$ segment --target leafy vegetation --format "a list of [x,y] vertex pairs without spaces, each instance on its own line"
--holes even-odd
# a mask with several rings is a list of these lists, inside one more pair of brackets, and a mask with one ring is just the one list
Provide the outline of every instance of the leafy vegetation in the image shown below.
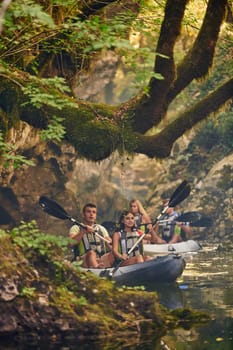
[[45,257],[50,260],[55,259],[54,252],[56,246],[59,250],[58,254],[65,254],[71,241],[69,238],[41,233],[35,221],[32,221],[28,223],[22,222],[20,226],[14,228],[9,232],[15,244],[22,248],[26,255],[32,255],[34,250],[40,255]]
[[224,149],[225,154],[232,152],[233,148],[233,107],[229,111],[220,113],[217,117],[211,117],[207,122],[197,133],[197,134],[192,141],[191,147],[195,144],[209,152],[214,146],[219,145]]
[[20,295],[23,296],[24,296],[28,298],[33,298],[35,295],[35,288],[31,287],[26,287],[26,286],[22,288]]
[[29,160],[24,156],[16,153],[14,145],[5,142],[3,135],[3,134],[0,129],[0,160],[3,166],[3,167],[8,168],[13,165],[14,169],[21,167],[24,164],[31,166],[34,166],[34,162],[30,160]]
[[65,133],[65,129],[62,123],[64,120],[64,118],[53,116],[50,121],[48,125],[47,129],[43,130],[40,134],[43,141],[50,140],[57,141],[55,142],[60,142],[63,140]]
[[59,111],[60,110],[65,107],[71,106],[72,107],[77,108],[77,104],[71,101],[68,101],[68,99],[64,99],[62,93],[67,93],[71,90],[67,87],[63,78],[56,77],[52,78],[42,79],[36,79],[35,77],[31,77],[31,81],[27,85],[21,89],[25,95],[29,97],[29,101],[22,103],[22,107],[28,104],[30,104],[38,109],[45,105],[52,107],[56,107]]

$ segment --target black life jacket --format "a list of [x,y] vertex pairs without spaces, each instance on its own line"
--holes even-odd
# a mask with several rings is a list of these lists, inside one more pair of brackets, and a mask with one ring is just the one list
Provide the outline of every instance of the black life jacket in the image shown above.
[[176,226],[174,223],[175,220],[178,215],[175,211],[172,215],[165,214],[161,219],[162,220],[167,220],[169,221],[159,224],[159,232],[161,235],[162,239],[168,242],[171,240],[175,232],[175,228]]

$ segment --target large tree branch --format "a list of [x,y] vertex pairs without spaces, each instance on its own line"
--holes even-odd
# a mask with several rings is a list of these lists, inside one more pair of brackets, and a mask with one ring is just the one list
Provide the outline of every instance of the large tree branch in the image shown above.
[[[155,71],[160,73],[166,78],[162,81],[152,79],[150,83],[150,97],[144,96],[138,101],[138,106],[135,112],[135,117],[134,130],[140,133],[144,133],[152,127],[158,124],[164,116],[170,103],[184,87],[186,87],[193,79],[205,76],[212,64],[215,49],[221,25],[224,19],[227,2],[227,0],[209,0],[203,24],[198,36],[192,48],[183,61],[177,68],[177,77],[174,82],[174,66],[173,51],[174,45],[180,32],[180,25],[187,2],[183,0],[171,1],[168,0],[165,11],[165,15],[157,48],[157,52],[167,55],[169,60],[158,56],[156,59]],[[174,14],[176,18],[173,18]]]
[[116,14],[119,10],[121,11],[125,11],[130,9],[134,9],[137,12],[139,8],[141,1],[139,0],[134,1],[124,0],[118,1],[120,0],[80,0],[78,4],[79,9],[80,13],[79,17],[84,19],[91,16],[92,15],[101,10],[102,10],[112,3],[116,3],[116,6],[114,6],[114,9],[109,9],[107,16],[111,16]]
[[208,72],[213,62],[214,53],[216,45],[222,22],[223,22],[226,10],[227,4],[227,0],[209,0],[202,26],[196,39],[194,44],[191,49],[187,54],[183,61],[178,65],[177,70],[177,78],[168,94],[167,99],[167,104],[169,104],[193,79],[197,79],[205,76]]
[[199,122],[203,120],[212,113],[217,111],[223,104],[233,97],[233,78],[232,78],[197,104],[189,110],[184,113],[161,132],[153,136],[146,136],[137,134],[137,146],[135,152],[141,153],[145,154],[150,157],[164,158],[169,156],[174,142],[180,137],[188,130],[189,130]]
[[79,8],[80,12],[81,12],[80,17],[88,17],[93,14],[97,11],[102,9],[108,5],[117,1],[118,0],[79,0],[78,3]]
[[[95,104],[81,101],[76,105],[75,103],[69,104],[73,100],[66,96],[60,96],[63,100],[67,99],[68,105],[61,109],[49,106],[45,104],[38,108],[33,107],[27,97],[23,93],[21,88],[25,83],[26,78],[25,74],[21,78],[13,71],[9,79],[3,76],[1,80],[0,101],[0,108],[2,112],[2,117],[0,113],[0,120],[6,131],[11,127],[17,124],[18,120],[22,120],[39,129],[45,129],[54,115],[58,117],[64,118],[64,125],[66,129],[66,140],[72,144],[77,151],[77,154],[93,161],[98,161],[107,158],[115,149],[145,154],[150,157],[164,158],[169,155],[174,142],[188,130],[198,123],[206,118],[210,114],[217,111],[226,102],[233,97],[233,78],[224,84],[189,110],[184,113],[168,126],[160,133],[153,136],[146,136],[132,131],[131,125],[132,121],[130,117],[132,110],[132,105],[122,110],[116,107]],[[23,102],[28,102],[28,105],[22,105]]]
[[182,21],[188,0],[168,0],[166,4],[164,19],[161,28],[160,35],[157,46],[156,52],[167,57],[156,56],[154,71],[161,74],[164,78],[164,80],[159,80],[152,78],[149,85],[149,97],[144,95],[138,103],[135,114],[134,123],[134,130],[143,133],[145,132],[153,126],[159,123],[164,114],[164,101],[175,76],[175,69],[173,53],[175,44],[178,36],[180,35]]

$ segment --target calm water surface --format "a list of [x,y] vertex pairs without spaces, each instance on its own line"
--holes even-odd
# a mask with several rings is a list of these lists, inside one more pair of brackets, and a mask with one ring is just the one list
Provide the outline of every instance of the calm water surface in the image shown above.
[[187,266],[182,276],[178,281],[179,288],[182,292],[182,302],[184,307],[190,307],[199,310],[207,311],[211,317],[211,321],[206,325],[189,330],[179,329],[174,331],[170,334],[163,338],[164,342],[168,347],[160,347],[157,349],[179,349],[202,350],[206,349],[217,350],[233,350],[233,247],[227,248],[221,245],[203,245],[202,251],[195,255],[190,256],[186,256]]
[[[67,343],[59,344],[43,344],[37,345],[28,343],[14,349],[63,350],[118,350],[122,349],[133,350],[215,350],[233,350],[233,246],[229,247],[216,244],[216,245],[204,243],[202,250],[196,254],[192,255],[187,254],[185,257],[187,263],[186,268],[181,278],[173,285],[156,286],[151,285],[148,289],[158,291],[160,298],[160,302],[168,308],[173,309],[180,307],[186,307],[206,311],[210,314],[211,318],[210,322],[195,328],[189,329],[180,328],[169,333],[161,339],[157,340],[153,339],[140,340],[136,338],[130,339],[126,342],[122,339],[121,341],[108,341],[108,343],[92,343],[87,341],[83,344],[71,344]],[[0,349],[8,350],[12,350],[13,346],[0,346]]]

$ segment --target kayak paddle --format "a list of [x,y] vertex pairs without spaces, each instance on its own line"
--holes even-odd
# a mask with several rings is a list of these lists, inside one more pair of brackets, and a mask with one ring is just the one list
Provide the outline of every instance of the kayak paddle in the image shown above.
[[[175,220],[169,223],[173,225],[175,225],[177,221],[178,222],[186,223],[190,226],[195,227],[210,227],[213,225],[213,221],[211,217],[203,215],[202,213],[195,211],[191,212],[184,213],[175,218]],[[165,219],[167,220],[161,220],[158,222],[162,224],[169,221],[169,219]]]
[[57,218],[64,220],[68,219],[74,222],[76,222],[76,220],[72,218],[67,213],[63,207],[55,201],[45,196],[41,196],[39,199],[39,205],[41,206],[42,210],[46,212],[48,214]]
[[[168,204],[159,215],[152,223],[148,223],[142,224],[139,226],[146,226],[150,224],[154,225],[159,219],[166,211],[169,207],[173,207],[177,205],[185,199],[187,198],[191,190],[191,188],[189,184],[188,184],[186,180],[184,180],[177,188],[172,195],[168,203]],[[106,228],[106,229],[114,232],[115,231],[119,230],[119,223],[112,221],[106,221],[101,224]],[[188,220],[187,218],[186,220],[182,220],[187,222]]]
[[199,220],[203,217],[202,213],[201,213],[197,211],[190,211],[192,212],[188,212],[180,214],[177,218],[175,218],[176,221],[185,222],[189,221],[190,222],[194,222]]
[[[120,261],[116,267],[111,271],[108,271],[107,273],[107,277],[109,278],[113,278],[113,277],[116,272],[121,266],[123,262],[124,261]],[[142,234],[140,237],[130,249],[127,254],[129,256],[138,245],[143,239],[145,235],[146,234]],[[106,276],[106,272],[104,271],[102,274],[102,276]]]
[[180,216],[176,218],[176,221],[181,222],[189,222],[190,226],[199,227],[211,227],[213,224],[213,220],[212,218],[201,213],[196,211],[192,212],[189,212],[181,214]]
[[[173,207],[174,207],[180,203],[185,199],[187,198],[190,193],[191,189],[191,187],[185,179],[176,189],[171,196],[168,203],[166,207],[164,207],[161,213],[160,213],[152,224],[154,226],[164,214],[167,210],[168,208]],[[134,245],[131,249],[130,253],[133,251],[143,238],[145,236],[145,232]]]
[[[44,211],[48,214],[62,220],[69,220],[74,224],[78,225],[81,228],[86,229],[86,225],[83,224],[79,222],[68,214],[62,206],[55,201],[45,196],[41,196],[39,200],[39,204],[41,207],[43,211]],[[108,243],[110,242],[96,232],[94,232],[96,236],[105,241]]]
[[174,207],[180,203],[185,199],[187,198],[190,193],[191,189],[191,187],[185,179],[177,188],[172,195],[166,207],[164,207],[161,213],[160,213],[152,224],[154,225],[164,214],[167,210],[168,208],[173,207]]
[[[168,224],[173,225],[174,225],[178,222],[181,222],[188,225],[192,227],[210,227],[213,225],[213,221],[211,217],[201,215],[199,219],[193,220],[195,219],[189,219],[188,217],[184,220],[185,219],[181,220],[181,217],[177,217],[176,220],[172,221]],[[119,231],[119,227],[118,223],[112,221],[112,222],[109,221],[107,225],[106,222],[100,224],[106,228],[108,232],[114,232]],[[169,222],[169,219],[165,219],[167,220],[159,220],[159,225],[163,226],[163,223]],[[147,227],[148,224],[152,224],[150,223],[145,223],[138,225],[141,227]]]

